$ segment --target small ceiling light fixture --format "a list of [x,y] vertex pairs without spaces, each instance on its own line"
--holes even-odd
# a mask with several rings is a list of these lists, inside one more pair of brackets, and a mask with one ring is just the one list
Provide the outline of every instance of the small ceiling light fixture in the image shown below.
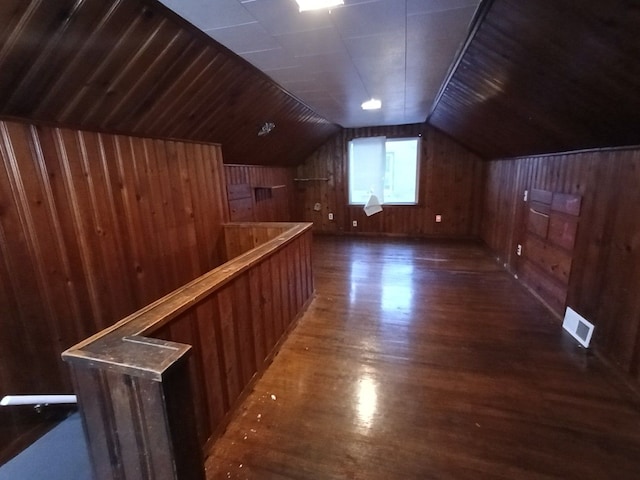
[[363,110],[377,110],[381,108],[382,104],[381,100],[380,100],[372,98],[371,99],[362,103],[361,106]]
[[265,122],[260,128],[258,132],[258,136],[264,136],[270,133],[275,127],[275,123],[271,122]]
[[344,4],[344,0],[296,0],[299,7],[299,12],[322,9],[330,8]]

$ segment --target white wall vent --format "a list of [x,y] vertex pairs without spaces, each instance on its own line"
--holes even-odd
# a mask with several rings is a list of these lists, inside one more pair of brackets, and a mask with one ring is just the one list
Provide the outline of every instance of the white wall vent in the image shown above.
[[567,307],[563,323],[563,328],[569,333],[581,344],[586,348],[588,348],[595,326],[585,319],[571,308]]

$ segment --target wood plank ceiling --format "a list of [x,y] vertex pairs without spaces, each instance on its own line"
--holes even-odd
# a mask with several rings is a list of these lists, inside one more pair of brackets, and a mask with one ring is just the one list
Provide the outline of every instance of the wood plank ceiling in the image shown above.
[[[0,5],[0,115],[87,129],[148,136],[222,143],[225,163],[291,165],[299,163],[340,128],[286,92],[269,77],[154,0],[4,0]],[[427,121],[486,159],[590,148],[640,144],[640,35],[640,4],[633,0],[561,0],[534,2],[511,0],[485,0],[470,38],[444,84]],[[407,55],[406,73],[427,67],[426,57]],[[342,91],[339,102],[352,103],[362,101],[360,88]],[[276,123],[275,131],[261,138],[256,134],[262,124],[269,121]],[[382,62],[388,72],[394,73],[393,54]],[[417,2],[406,2],[406,12],[416,13]],[[259,2],[252,2],[247,8],[258,8]],[[354,6],[380,2],[354,2]]]
[[496,0],[483,3],[483,17],[460,57],[428,120],[432,124],[486,158],[498,158],[590,148],[640,144],[640,3],[634,0],[555,0],[532,2],[516,0]]
[[[77,128],[146,136],[221,143],[226,163],[291,165],[299,162],[339,128],[316,113],[292,96],[254,67],[205,35],[157,2],[150,0],[3,0],[0,5],[0,116],[65,125]],[[258,136],[257,131],[264,122],[273,122],[277,126],[268,136]]]

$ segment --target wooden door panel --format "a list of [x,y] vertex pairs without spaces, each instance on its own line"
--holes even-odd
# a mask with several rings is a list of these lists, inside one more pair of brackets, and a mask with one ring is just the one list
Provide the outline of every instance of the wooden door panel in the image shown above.
[[547,305],[561,315],[564,311],[573,258],[573,251],[576,241],[582,198],[576,195],[537,189],[531,189],[528,201],[525,201],[526,212],[523,218],[522,238],[520,242],[522,259],[518,263],[517,270],[524,283],[541,297]]

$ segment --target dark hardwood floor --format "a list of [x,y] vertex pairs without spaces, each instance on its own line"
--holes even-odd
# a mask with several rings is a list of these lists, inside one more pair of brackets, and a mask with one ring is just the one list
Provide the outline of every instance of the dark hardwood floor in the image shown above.
[[640,401],[590,353],[580,348],[561,330],[560,323],[493,261],[485,249],[478,244],[318,237],[314,241],[316,298],[225,432],[213,447],[206,462],[208,479],[487,479],[640,479]]

